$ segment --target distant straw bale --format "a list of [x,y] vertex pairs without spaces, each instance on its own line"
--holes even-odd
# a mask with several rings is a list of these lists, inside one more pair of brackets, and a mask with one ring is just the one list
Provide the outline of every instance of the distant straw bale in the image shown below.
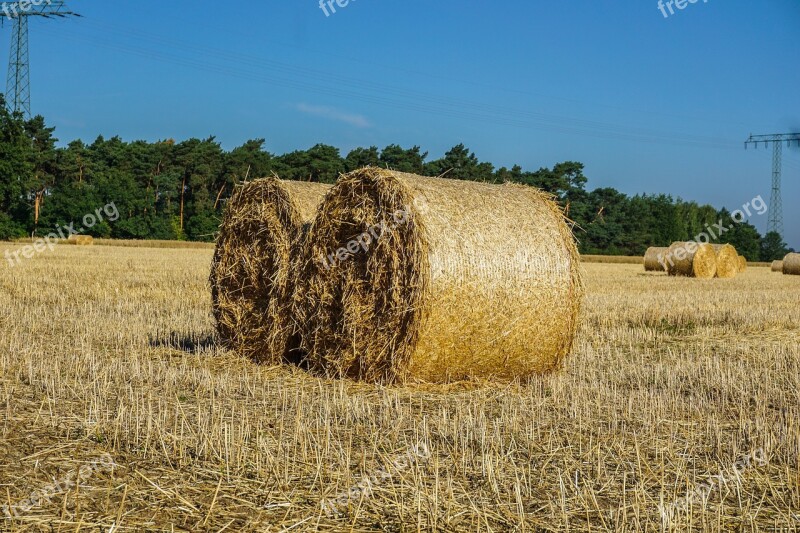
[[713,244],[712,246],[716,254],[717,264],[716,277],[726,279],[735,278],[739,271],[739,255],[735,248],[729,244]]
[[645,271],[652,272],[666,272],[666,255],[669,249],[668,247],[651,247],[647,249],[644,258],[644,265]]
[[348,377],[376,382],[411,381],[444,382],[469,378],[511,380],[556,369],[571,349],[584,290],[575,240],[561,208],[550,197],[537,189],[516,185],[496,185],[417,176],[368,167],[341,177],[324,201],[306,239],[298,297],[303,344],[312,367],[334,377]]
[[84,246],[93,246],[93,237],[89,235],[70,235],[67,240],[67,243],[71,245]]
[[783,274],[792,275],[800,275],[800,253],[789,253],[784,257],[783,262],[782,268]]
[[771,271],[774,272],[782,273],[783,269],[783,261],[781,260],[774,260],[776,261],[772,261],[771,267]]
[[676,242],[671,245],[667,254],[667,262],[668,274],[672,276],[684,276],[693,277],[701,279],[709,279],[715,277],[717,266],[716,254],[712,245],[699,243],[692,241],[687,242]]
[[739,266],[738,271],[740,273],[746,272],[748,263],[746,258],[745,257],[740,255],[738,259]]
[[292,352],[300,344],[294,333],[291,312],[291,300],[294,288],[296,253],[300,245],[304,227],[312,218],[330,186],[316,183],[283,181],[272,177],[253,181],[237,189],[228,203],[218,237],[210,277],[214,314],[219,335],[224,345],[257,362],[268,364],[277,364],[297,356]]

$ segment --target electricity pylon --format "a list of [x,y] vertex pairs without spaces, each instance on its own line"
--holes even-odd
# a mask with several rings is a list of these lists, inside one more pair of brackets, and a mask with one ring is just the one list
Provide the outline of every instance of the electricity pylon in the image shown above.
[[79,15],[68,10],[63,0],[21,0],[13,2],[3,2],[2,7],[2,21],[11,20],[13,24],[7,80],[6,97],[8,106],[12,112],[22,113],[24,117],[31,118],[30,90],[29,47],[28,19],[32,16],[47,18],[66,17]]
[[782,198],[781,191],[782,165],[782,153],[783,141],[790,147],[792,142],[796,142],[800,147],[800,133],[790,133],[786,134],[751,135],[745,143],[745,150],[751,143],[757,148],[759,143],[764,143],[765,149],[771,143],[773,147],[772,185],[771,200],[769,208],[768,225],[767,232],[775,232],[783,236]]

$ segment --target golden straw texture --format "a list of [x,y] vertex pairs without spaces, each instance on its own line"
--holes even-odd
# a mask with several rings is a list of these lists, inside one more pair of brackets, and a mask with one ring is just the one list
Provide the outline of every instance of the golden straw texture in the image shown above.
[[776,260],[772,262],[771,267],[771,271],[773,272],[777,272],[782,273],[783,269],[783,261],[781,260]]
[[305,225],[310,221],[330,186],[316,183],[282,181],[273,177],[254,181],[237,188],[228,203],[218,237],[210,277],[214,313],[218,332],[224,345],[257,362],[268,364],[277,364],[293,358],[292,352],[300,342],[294,336],[291,305],[295,276],[295,261]]
[[651,247],[647,249],[644,258],[644,265],[645,271],[666,272],[666,255],[669,249],[668,247]]
[[717,268],[716,254],[711,244],[702,244],[692,241],[688,242],[677,242],[672,244],[667,255],[667,264],[668,274],[672,276],[685,276],[703,279],[709,279],[715,276]]
[[556,369],[571,349],[584,290],[575,240],[560,207],[547,195],[531,187],[487,184],[417,176],[368,167],[341,177],[326,199],[309,231],[303,251],[303,269],[296,298],[303,330],[302,341],[312,367],[334,377],[348,377],[376,382],[412,381],[445,382],[471,378],[513,380]]
[[789,253],[784,257],[783,262],[782,268],[783,274],[794,275],[800,275],[800,253]]
[[727,279],[735,278],[739,271],[739,255],[735,248],[729,244],[713,244],[712,246],[716,254],[717,264],[716,277]]
[[747,261],[745,257],[740,255],[738,258],[739,267],[738,269],[739,273],[744,273],[747,269]]

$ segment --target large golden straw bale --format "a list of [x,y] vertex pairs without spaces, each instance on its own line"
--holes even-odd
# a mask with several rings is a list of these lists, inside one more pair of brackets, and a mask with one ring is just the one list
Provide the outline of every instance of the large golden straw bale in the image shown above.
[[789,253],[784,257],[783,262],[782,268],[783,274],[794,275],[800,275],[800,253]]
[[716,277],[727,279],[733,278],[739,273],[739,255],[735,248],[729,244],[713,244],[712,246],[716,254],[717,264]]
[[89,235],[70,235],[67,240],[67,243],[71,245],[84,246],[93,246],[93,237]]
[[668,247],[651,247],[647,249],[644,258],[644,265],[645,271],[666,272],[666,255],[669,249]]
[[687,242],[677,242],[672,244],[667,254],[667,270],[669,275],[674,276],[685,276],[703,279],[708,279],[712,278],[716,275],[717,265],[716,254],[712,245],[699,243],[692,241]]
[[747,261],[745,257],[740,255],[738,258],[739,267],[737,272],[741,273],[745,272],[747,268]]
[[214,315],[222,343],[259,363],[276,364],[292,358],[291,352],[299,343],[294,334],[291,307],[297,255],[304,228],[312,218],[330,186],[316,183],[283,181],[273,177],[254,181],[237,188],[228,203],[217,241],[210,277]]
[[781,260],[776,260],[772,262],[771,267],[771,271],[773,272],[777,272],[782,273],[783,269],[783,261]]
[[575,239],[561,209],[549,196],[533,188],[514,185],[496,185],[417,176],[368,167],[341,177],[323,203],[308,233],[303,250],[303,269],[297,293],[303,344],[312,367],[334,377],[348,377],[376,382],[411,381],[443,382],[470,378],[512,380],[556,369],[571,349],[584,290]]

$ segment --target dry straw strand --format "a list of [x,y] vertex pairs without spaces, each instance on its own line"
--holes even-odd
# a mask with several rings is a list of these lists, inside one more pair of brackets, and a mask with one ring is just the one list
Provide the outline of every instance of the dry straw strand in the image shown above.
[[726,279],[735,278],[739,271],[740,266],[738,253],[734,246],[727,244],[713,244],[712,246],[716,254],[717,264],[716,277]]
[[716,275],[717,265],[716,254],[712,245],[699,243],[692,241],[687,242],[676,242],[671,245],[667,255],[667,262],[668,274],[672,276],[685,276],[703,279],[708,279],[712,278]]
[[771,271],[774,272],[782,273],[783,269],[783,261],[781,260],[774,260],[771,265]]
[[[412,381],[443,382],[472,378],[512,380],[555,369],[571,349],[584,290],[575,239],[561,209],[550,196],[530,187],[469,182],[419,176],[368,167],[341,177],[322,205],[310,229],[303,251],[303,269],[298,293],[304,334],[302,338],[311,366],[333,377],[348,377],[377,382]],[[367,246],[330,265],[329,256],[383,221],[388,226]]]
[[782,264],[782,270],[783,274],[792,275],[800,275],[800,253],[788,253],[784,258]]
[[274,176],[253,181],[237,188],[228,203],[219,232],[210,275],[213,309],[220,338],[226,346],[257,362],[268,364],[278,364],[292,358],[299,342],[295,337],[291,307],[295,276],[294,270],[297,253],[304,230],[330,186],[317,183],[283,181]]
[[667,247],[649,247],[644,256],[644,265],[645,271],[652,272],[665,272],[666,258],[669,248]]

